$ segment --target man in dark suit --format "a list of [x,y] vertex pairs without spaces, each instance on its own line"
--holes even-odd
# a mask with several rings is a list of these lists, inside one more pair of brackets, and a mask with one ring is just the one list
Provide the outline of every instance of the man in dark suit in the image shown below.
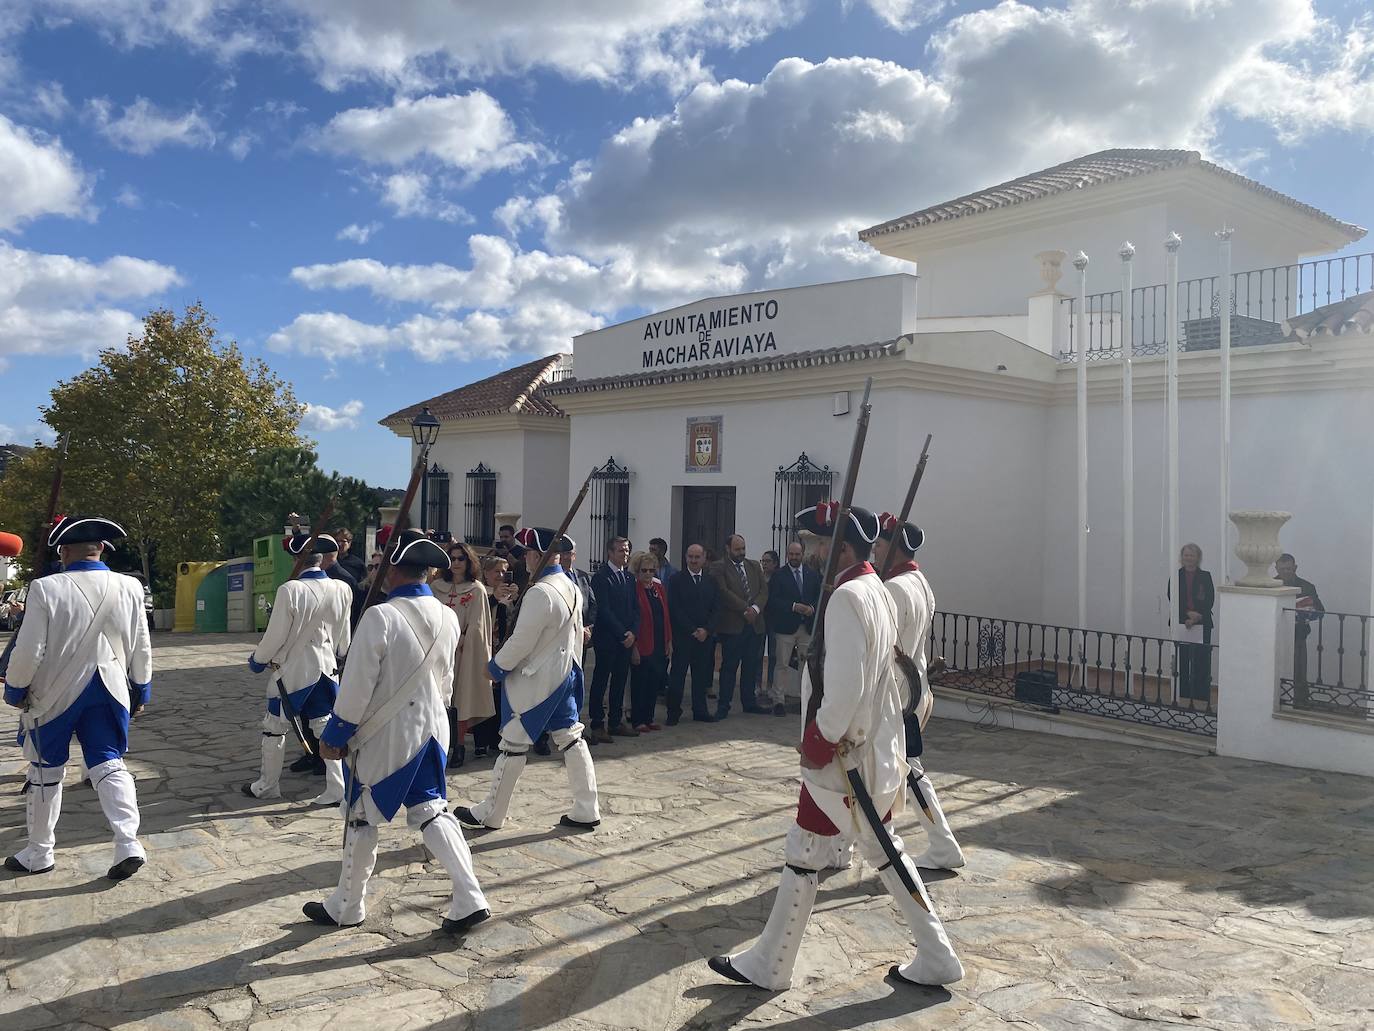
[[1275,563],[1275,575],[1285,586],[1298,588],[1300,593],[1295,605],[1295,637],[1293,661],[1294,705],[1298,707],[1308,706],[1310,699],[1310,687],[1307,673],[1308,657],[1308,641],[1313,624],[1322,618],[1324,607],[1314,583],[1298,576],[1296,559],[1291,553],[1283,553]]
[[[803,545],[795,540],[786,548],[786,563],[773,574],[769,586],[766,612],[769,626],[774,635],[777,663],[772,709],[775,716],[786,716],[785,702],[788,694],[800,697],[800,659],[809,645],[811,620],[819,600],[821,585],[820,575],[803,563]],[[789,662],[795,649],[799,654],[795,668]]]
[[721,645],[722,659],[716,720],[728,717],[737,678],[740,684],[742,708],[747,713],[763,713],[767,711],[756,704],[755,691],[762,655],[764,626],[763,611],[767,603],[768,589],[759,562],[745,558],[746,544],[742,535],[732,535],[726,545],[727,557],[712,566],[711,575],[717,587],[719,601],[715,629]]
[[685,551],[686,568],[672,575],[668,583],[669,609],[673,632],[674,651],[670,673],[666,708],[668,725],[676,725],[680,720],[686,678],[690,671],[692,679],[692,713],[694,721],[715,722],[708,710],[707,696],[713,675],[715,644],[712,629],[718,606],[717,587],[705,570],[705,550],[700,544],[693,544]]
[[[592,638],[595,661],[589,701],[591,727],[588,739],[593,743],[604,744],[612,742],[612,736],[638,736],[638,732],[623,723],[625,687],[629,672],[632,650],[638,632],[640,615],[634,577],[626,568],[629,554],[629,541],[623,537],[616,537],[608,544],[606,561],[591,579],[597,612]],[[610,705],[606,707],[608,691]]]

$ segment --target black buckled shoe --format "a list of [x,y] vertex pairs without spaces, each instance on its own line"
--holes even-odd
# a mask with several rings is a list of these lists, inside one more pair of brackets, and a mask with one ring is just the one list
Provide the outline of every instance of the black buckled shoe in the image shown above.
[[108,869],[107,876],[111,881],[122,881],[132,876],[145,865],[146,861],[142,856],[130,856]]
[[480,909],[460,919],[442,918],[442,929],[447,933],[454,935],[464,934],[474,927],[490,918],[490,911],[486,909]]
[[734,968],[731,959],[728,955],[720,955],[709,958],[708,964],[713,971],[720,975],[736,982],[756,987],[747,977]]
[[565,814],[560,819],[560,825],[566,827],[581,830],[592,830],[599,826],[600,820],[590,821],[579,821]]
[[300,773],[304,773],[310,771],[314,768],[316,757],[308,753],[302,755],[290,764],[289,768],[291,772]]
[[341,924],[330,915],[323,904],[319,902],[313,901],[305,904],[302,908],[303,914],[313,922],[325,926],[346,928],[360,926],[360,923],[348,924]]
[[17,856],[10,856],[5,858],[3,865],[5,869],[21,875],[37,875],[49,872],[55,868],[55,864],[42,869],[32,870],[25,866],[18,860]]
[[476,818],[470,807],[464,806],[458,806],[453,809],[452,813],[462,826],[471,829],[487,829],[485,824]]

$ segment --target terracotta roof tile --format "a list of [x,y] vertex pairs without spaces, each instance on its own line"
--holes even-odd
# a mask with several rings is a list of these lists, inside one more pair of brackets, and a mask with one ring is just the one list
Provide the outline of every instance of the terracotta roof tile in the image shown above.
[[1367,291],[1315,309],[1310,312],[1290,318],[1283,324],[1289,340],[1303,341],[1349,333],[1374,333],[1374,291]]
[[379,421],[383,425],[411,421],[426,405],[440,421],[513,413],[565,418],[566,414],[544,396],[541,387],[567,356],[556,353],[498,373],[480,381],[457,388],[394,412]]
[[1355,240],[1365,235],[1364,228],[1343,221],[1248,178],[1203,160],[1198,151],[1149,149],[1112,149],[1094,153],[932,206],[860,231],[859,238],[865,240],[891,233],[971,216],[1077,190],[1187,166],[1200,167],[1328,223]]

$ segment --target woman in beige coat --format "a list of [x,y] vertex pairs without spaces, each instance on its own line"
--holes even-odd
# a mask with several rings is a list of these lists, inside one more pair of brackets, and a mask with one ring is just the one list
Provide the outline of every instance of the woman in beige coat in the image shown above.
[[468,728],[494,715],[495,711],[487,665],[492,655],[491,618],[486,589],[481,581],[480,564],[468,544],[454,541],[447,546],[453,567],[439,575],[430,585],[437,599],[455,611],[458,617],[461,635],[448,711],[451,744],[448,764],[450,768],[461,767],[465,759],[464,739]]

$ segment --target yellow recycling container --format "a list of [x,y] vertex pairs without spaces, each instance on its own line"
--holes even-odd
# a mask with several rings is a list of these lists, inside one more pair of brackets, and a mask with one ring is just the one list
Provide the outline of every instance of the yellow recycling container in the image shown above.
[[196,624],[196,598],[197,590],[206,576],[213,570],[225,563],[216,561],[203,561],[199,562],[182,562],[178,564],[176,585],[175,602],[174,632],[194,632]]

